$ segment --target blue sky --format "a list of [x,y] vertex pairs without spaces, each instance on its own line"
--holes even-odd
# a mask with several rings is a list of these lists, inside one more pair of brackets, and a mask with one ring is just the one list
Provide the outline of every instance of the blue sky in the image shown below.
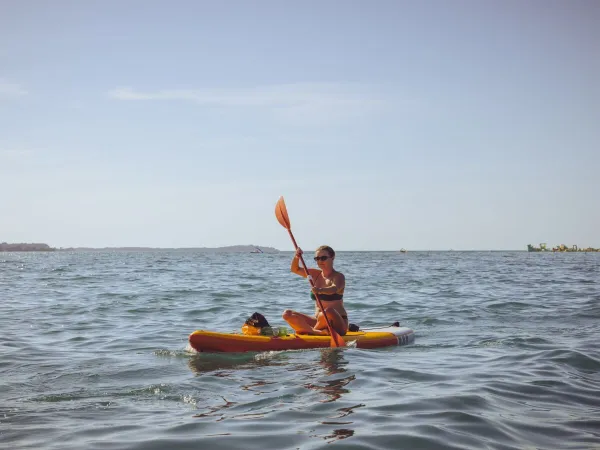
[[307,249],[326,243],[340,250],[455,249],[524,249],[528,242],[600,247],[600,3],[596,1],[320,1],[177,1],[11,1],[0,2],[0,242],[45,242],[53,246],[103,246],[208,247],[251,243],[289,250],[292,244],[272,212],[279,195],[285,196],[296,240]]

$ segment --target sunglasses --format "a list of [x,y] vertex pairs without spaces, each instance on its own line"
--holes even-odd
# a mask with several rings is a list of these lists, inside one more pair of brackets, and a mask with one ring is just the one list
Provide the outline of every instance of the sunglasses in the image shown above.
[[314,261],[325,261],[330,258],[332,257],[328,256],[316,256],[318,257],[314,257]]

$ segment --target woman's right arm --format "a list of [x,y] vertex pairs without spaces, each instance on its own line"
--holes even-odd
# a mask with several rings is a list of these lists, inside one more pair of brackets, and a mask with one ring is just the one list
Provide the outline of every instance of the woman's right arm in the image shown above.
[[302,255],[302,249],[298,248],[294,257],[292,260],[291,266],[290,268],[291,272],[303,277],[304,278],[306,278],[306,274],[303,268],[301,268],[299,264],[300,260],[299,256]]

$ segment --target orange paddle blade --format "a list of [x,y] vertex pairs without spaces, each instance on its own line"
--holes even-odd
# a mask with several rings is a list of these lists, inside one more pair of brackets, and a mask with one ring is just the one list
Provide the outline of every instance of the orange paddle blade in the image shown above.
[[275,210],[275,214],[277,219],[282,226],[290,231],[291,226],[283,196],[281,196],[276,204]]

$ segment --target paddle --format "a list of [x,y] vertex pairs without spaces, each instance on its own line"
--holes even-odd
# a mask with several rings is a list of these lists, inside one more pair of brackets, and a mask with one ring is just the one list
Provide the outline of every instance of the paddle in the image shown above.
[[[314,291],[315,285],[313,280],[309,273],[306,265],[301,254],[300,259],[303,268],[312,288],[319,307],[325,318],[326,322],[331,338],[330,343],[330,347],[344,347],[346,344],[344,340],[333,328],[326,314],[322,303],[318,296]],[[292,240],[294,246],[297,251],[298,246],[291,230],[291,226],[283,196],[281,196],[278,201],[275,208],[275,214],[279,222],[288,232]]]

